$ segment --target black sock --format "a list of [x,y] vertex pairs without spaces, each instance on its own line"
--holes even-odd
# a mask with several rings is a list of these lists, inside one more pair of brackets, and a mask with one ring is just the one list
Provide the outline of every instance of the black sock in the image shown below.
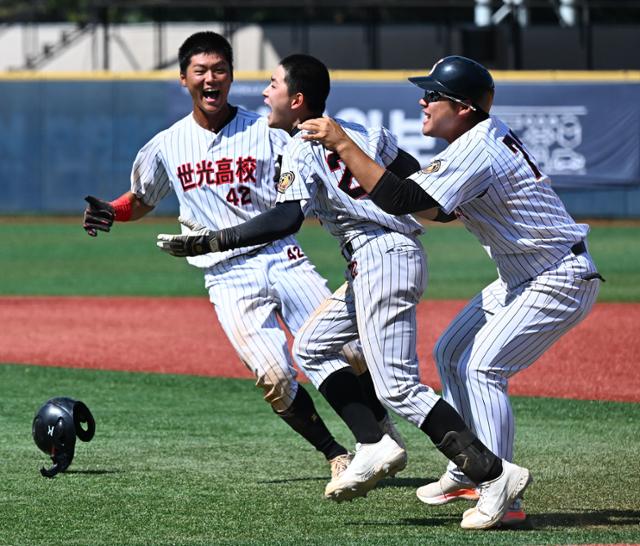
[[469,479],[476,483],[492,480],[502,474],[502,461],[486,447],[468,427],[454,408],[441,398],[434,406],[425,419],[420,429],[427,434],[439,450],[459,467]]
[[319,451],[329,460],[339,455],[348,453],[346,449],[336,441],[316,411],[313,401],[307,391],[299,383],[297,392],[293,402],[289,408],[283,412],[276,412],[290,427],[304,438]]
[[372,411],[375,417],[378,422],[382,421],[388,414],[386,409],[382,404],[377,396],[372,378],[370,373],[367,369],[364,373],[357,376],[359,382],[361,386],[364,399],[366,403]]
[[332,374],[320,385],[319,389],[321,393],[350,429],[358,443],[375,443],[381,440],[383,434],[372,411],[366,404],[358,379],[351,369],[344,368]]

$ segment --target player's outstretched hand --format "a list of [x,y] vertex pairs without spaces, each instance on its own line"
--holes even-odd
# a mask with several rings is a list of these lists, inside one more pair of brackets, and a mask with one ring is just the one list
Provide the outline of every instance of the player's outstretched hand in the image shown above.
[[350,140],[348,136],[344,131],[340,125],[331,118],[327,117],[309,119],[297,126],[302,132],[302,139],[321,143],[326,148],[333,151],[340,151],[336,148]]
[[191,233],[182,235],[160,234],[157,237],[157,246],[162,250],[174,256],[179,257],[195,256],[219,251],[218,244],[217,232],[211,230],[193,220],[180,217],[179,221],[191,231]]
[[85,197],[85,200],[88,204],[84,212],[83,223],[83,227],[90,236],[96,237],[98,231],[109,232],[114,221],[115,216],[113,206],[107,202],[90,195]]
[[184,218],[180,216],[178,219],[179,222],[186,227],[192,232],[191,235],[202,234],[211,231],[203,225],[198,223],[194,220],[188,218]]

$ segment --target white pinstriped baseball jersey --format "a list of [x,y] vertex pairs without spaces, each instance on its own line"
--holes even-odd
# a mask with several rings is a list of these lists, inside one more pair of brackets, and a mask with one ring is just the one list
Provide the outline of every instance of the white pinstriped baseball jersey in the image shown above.
[[[407,234],[419,234],[423,232],[422,226],[409,215],[399,216],[390,215],[378,208],[353,178],[336,153],[325,149],[321,144],[303,141],[299,132],[287,146],[283,159],[280,182],[278,186],[278,202],[302,201],[305,213],[313,212],[329,232],[337,238],[342,245],[359,235],[383,227],[395,232]],[[396,139],[386,128],[369,129],[357,124],[336,120],[355,143],[377,162],[386,166],[396,158],[398,151]]]
[[[236,114],[217,134],[199,126],[190,114],[153,138],[141,149],[135,160],[131,177],[131,190],[147,205],[154,206],[173,188],[178,198],[181,215],[215,230],[234,226],[272,208],[276,201],[275,160],[290,139],[285,131],[269,128],[266,119],[239,107]],[[296,372],[288,348],[285,334],[277,319],[281,319],[294,336],[307,318],[330,294],[326,282],[302,252],[295,238],[290,236],[272,243],[188,258],[191,264],[204,269],[205,284],[221,325],[241,360],[255,374],[257,386],[264,390],[265,399],[277,411],[284,411],[290,406],[297,393]],[[324,360],[314,380],[321,383],[331,372],[350,366],[341,354]]]
[[[274,172],[274,160],[277,155],[281,155],[289,137],[285,131],[269,128],[265,118],[239,107],[234,118],[217,133],[207,130],[196,123],[191,113],[154,137],[139,152],[134,163],[131,176],[131,189],[146,205],[155,206],[173,187],[179,202],[181,216],[193,219],[206,227],[218,230],[239,224],[274,207],[276,199]],[[189,263],[198,267],[206,268],[232,257],[250,252],[260,246],[254,246],[189,258]]]
[[524,146],[514,133],[499,119],[490,117],[463,134],[434,159],[428,167],[410,176],[449,213],[453,211],[469,230],[477,237],[497,266],[500,278],[509,286],[515,286],[547,269],[565,256],[573,244],[584,239],[588,231],[588,225],[575,223],[550,185],[549,177],[540,172]]
[[[410,176],[449,213],[453,211],[464,224],[479,240],[497,266],[499,278],[486,287],[471,300],[440,336],[434,348],[434,355],[443,386],[443,398],[457,410],[483,443],[501,458],[512,461],[514,456],[515,421],[508,393],[509,378],[532,364],[563,335],[585,318],[596,301],[600,285],[595,266],[583,242],[589,230],[587,225],[575,223],[550,185],[550,180],[542,173],[517,136],[499,119],[492,117],[478,124],[455,140],[424,169]],[[467,479],[460,469],[450,462],[448,470],[453,479],[463,482]]]

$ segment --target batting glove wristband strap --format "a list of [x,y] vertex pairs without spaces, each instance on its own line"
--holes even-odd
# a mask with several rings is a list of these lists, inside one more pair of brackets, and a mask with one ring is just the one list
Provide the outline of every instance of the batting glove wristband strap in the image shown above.
[[194,235],[182,235],[160,234],[157,237],[157,245],[161,250],[170,254],[176,257],[183,257],[203,255],[212,252],[220,252],[220,248],[218,236],[219,232],[207,230],[205,233]]

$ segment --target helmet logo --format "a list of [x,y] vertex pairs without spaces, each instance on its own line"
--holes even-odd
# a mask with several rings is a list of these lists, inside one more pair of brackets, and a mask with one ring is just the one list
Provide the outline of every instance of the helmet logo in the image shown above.
[[49,436],[53,437],[54,433],[54,426],[48,426],[47,428],[47,432],[48,436]]

